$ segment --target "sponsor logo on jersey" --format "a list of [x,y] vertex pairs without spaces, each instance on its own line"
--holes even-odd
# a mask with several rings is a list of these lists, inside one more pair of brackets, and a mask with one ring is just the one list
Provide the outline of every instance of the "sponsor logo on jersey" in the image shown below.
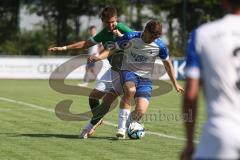
[[119,45],[120,48],[125,50],[131,47],[132,46],[132,42],[128,40],[124,40],[120,42]]
[[130,53],[132,57],[133,57],[135,62],[144,62],[142,63],[147,62],[148,58],[142,55],[140,55],[136,54],[132,52]]

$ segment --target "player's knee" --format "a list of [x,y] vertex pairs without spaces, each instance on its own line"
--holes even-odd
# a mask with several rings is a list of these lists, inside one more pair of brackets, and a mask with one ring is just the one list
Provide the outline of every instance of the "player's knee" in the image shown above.
[[131,88],[126,88],[124,89],[125,95],[129,97],[133,97],[134,96],[136,92],[136,88],[134,87],[129,87]]
[[100,99],[106,94],[103,92],[95,89],[90,93],[89,98],[94,99]]

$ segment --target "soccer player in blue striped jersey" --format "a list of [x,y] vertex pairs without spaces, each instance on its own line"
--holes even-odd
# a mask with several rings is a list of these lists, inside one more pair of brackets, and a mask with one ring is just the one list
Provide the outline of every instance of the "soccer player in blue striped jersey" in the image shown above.
[[[169,58],[168,50],[166,46],[160,38],[162,31],[162,27],[159,21],[155,20],[152,20],[147,23],[143,32],[132,32],[126,33],[123,37],[118,40],[116,45],[118,50],[123,50],[124,56],[120,74],[121,83],[123,88],[124,93],[120,104],[119,119],[118,126],[117,137],[121,138],[125,138],[126,126],[127,120],[134,121],[139,121],[146,112],[149,105],[149,101],[151,96],[152,87],[152,83],[151,79],[153,72],[154,63],[157,57],[161,59],[174,86],[177,92],[183,93],[183,89],[177,82],[175,76],[173,67]],[[91,58],[95,60],[100,60],[105,58],[110,55],[114,54],[117,50],[113,50],[109,52],[106,51],[98,57],[94,56]],[[136,106],[130,117],[131,102],[134,98]]]

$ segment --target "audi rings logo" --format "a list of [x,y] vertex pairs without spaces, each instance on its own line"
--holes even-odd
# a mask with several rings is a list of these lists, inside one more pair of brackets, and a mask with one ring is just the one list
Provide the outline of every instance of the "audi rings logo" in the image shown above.
[[37,69],[39,73],[50,73],[54,71],[54,70],[60,65],[56,64],[42,63],[38,65]]

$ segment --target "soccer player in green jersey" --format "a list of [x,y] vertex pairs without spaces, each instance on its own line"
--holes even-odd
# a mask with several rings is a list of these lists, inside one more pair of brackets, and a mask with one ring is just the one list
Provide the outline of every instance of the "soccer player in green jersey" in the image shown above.
[[[109,108],[113,101],[117,98],[118,94],[114,93],[112,78],[116,76],[118,78],[118,72],[117,68],[121,68],[117,65],[122,64],[114,61],[113,57],[109,57],[108,59],[112,67],[108,70],[105,73],[97,82],[95,87],[92,91],[89,96],[89,103],[92,113],[93,111],[93,116],[91,120],[85,128],[80,135],[80,138],[87,138],[92,135],[96,128],[102,121],[102,117],[107,113]],[[95,36],[87,40],[82,41],[68,45],[60,47],[53,47],[48,49],[49,51],[54,52],[63,51],[71,49],[78,49],[83,50],[88,48],[98,43],[102,43],[105,49],[110,49],[116,41],[118,37],[121,37],[125,33],[132,31],[129,27],[122,23],[117,23],[117,12],[116,8],[112,7],[107,7],[102,10],[100,17],[105,27]],[[98,107],[106,108],[100,113],[96,112]],[[100,105],[99,101],[102,97],[104,99]]]

